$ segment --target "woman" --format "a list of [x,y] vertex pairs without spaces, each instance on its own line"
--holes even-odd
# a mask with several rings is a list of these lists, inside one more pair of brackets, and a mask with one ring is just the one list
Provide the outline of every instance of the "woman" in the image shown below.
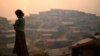
[[14,25],[14,29],[16,32],[15,44],[14,48],[13,53],[17,54],[17,56],[29,56],[26,43],[24,30],[25,22],[24,17],[23,19],[24,13],[19,9],[15,11],[16,17],[17,15],[18,21],[17,19]]

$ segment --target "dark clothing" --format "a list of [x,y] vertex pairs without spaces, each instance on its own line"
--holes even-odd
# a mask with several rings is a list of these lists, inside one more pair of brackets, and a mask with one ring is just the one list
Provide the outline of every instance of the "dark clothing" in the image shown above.
[[24,18],[20,18],[17,20],[16,21],[14,25],[14,29],[17,30],[15,29],[22,31],[24,31],[25,26],[25,22]]
[[13,53],[17,54],[17,56],[29,56],[26,43],[25,36],[25,35],[24,31],[16,30],[15,29],[16,33],[15,44],[14,48]]

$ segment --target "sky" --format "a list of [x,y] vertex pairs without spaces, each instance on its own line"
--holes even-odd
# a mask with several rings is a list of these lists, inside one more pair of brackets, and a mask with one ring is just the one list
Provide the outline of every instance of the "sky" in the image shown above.
[[98,16],[100,16],[100,11],[99,13],[100,7],[100,0],[0,0],[0,16],[6,17],[8,20],[15,20],[16,18],[15,14],[14,13],[16,9],[20,9],[24,11],[25,15],[33,14],[37,13],[41,11],[46,11],[52,9],[64,9],[68,10],[66,9],[70,10],[68,9],[81,11],[85,12],[95,14]]

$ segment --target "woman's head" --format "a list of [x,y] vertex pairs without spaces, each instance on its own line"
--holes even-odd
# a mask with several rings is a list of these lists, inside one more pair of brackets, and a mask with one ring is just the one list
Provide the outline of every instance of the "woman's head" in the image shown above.
[[21,11],[23,10],[17,9],[15,12],[15,13],[18,18],[22,18],[24,15],[25,14]]

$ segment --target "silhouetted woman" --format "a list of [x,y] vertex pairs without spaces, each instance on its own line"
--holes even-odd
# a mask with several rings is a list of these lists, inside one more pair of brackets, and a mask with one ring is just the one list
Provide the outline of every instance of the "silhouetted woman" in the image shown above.
[[15,54],[17,54],[17,56],[29,56],[26,43],[24,30],[25,22],[24,17],[23,19],[24,13],[19,9],[15,11],[15,13],[18,18],[18,21],[17,19],[14,25],[13,25],[16,32],[15,44],[13,52]]

